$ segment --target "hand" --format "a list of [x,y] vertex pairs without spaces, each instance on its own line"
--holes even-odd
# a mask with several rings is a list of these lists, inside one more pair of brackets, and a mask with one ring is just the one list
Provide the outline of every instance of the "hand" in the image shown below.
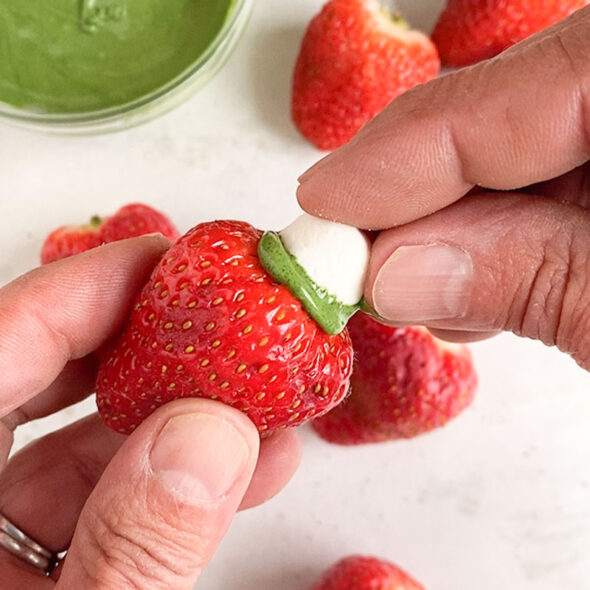
[[374,244],[365,297],[382,318],[397,324],[425,323],[442,337],[465,340],[503,329],[540,340],[571,354],[585,369],[590,369],[590,52],[590,6],[556,26],[489,61],[444,77],[404,94],[362,130],[352,142],[322,160],[301,177],[298,197],[302,206],[310,213],[373,230],[383,230]]
[[38,542],[55,552],[71,547],[64,562],[47,579],[0,547],[1,588],[152,589],[190,589],[216,548],[238,507],[246,507],[261,503],[279,491],[297,467],[300,451],[295,432],[287,431],[259,443],[258,431],[242,413],[212,401],[183,399],[160,408],[128,438],[107,429],[95,414],[31,444],[6,463],[16,425],[56,412],[93,392],[96,362],[91,353],[119,329],[133,297],[169,244],[163,238],[147,237],[114,243],[33,271],[0,289],[0,512]]

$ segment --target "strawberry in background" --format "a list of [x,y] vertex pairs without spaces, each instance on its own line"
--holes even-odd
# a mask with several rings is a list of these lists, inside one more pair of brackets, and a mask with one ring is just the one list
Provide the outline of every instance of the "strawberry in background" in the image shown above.
[[392,99],[413,87],[434,78],[439,72],[440,65],[436,48],[428,37],[420,32],[410,30],[406,22],[397,16],[393,16],[376,0],[330,0],[310,23],[304,37],[294,71],[292,102],[292,117],[300,132],[317,147],[324,150],[332,150],[349,141],[363,125],[383,109]]
[[438,49],[443,64],[450,66],[466,66],[494,56],[518,42],[560,21],[577,10],[589,4],[589,0],[447,0],[447,4],[438,21],[432,34],[432,38]]
[[355,354],[350,396],[341,404],[323,417],[314,420],[313,427],[320,436],[329,442],[342,445],[354,445],[380,442],[402,438],[410,438],[443,426],[470,405],[476,391],[477,378],[468,348],[462,344],[450,344],[437,339],[422,327],[393,328],[381,324],[364,314],[358,314],[349,321],[348,327]]
[[393,564],[378,558],[354,555],[344,558],[333,565],[312,588],[312,590],[424,590],[423,586],[414,580],[406,573]]
[[80,226],[62,226],[51,233],[44,242],[41,253],[41,263],[45,264],[80,253],[103,244],[124,239],[152,233],[161,233],[172,241],[176,240],[179,234],[173,223],[162,213],[146,205],[136,203],[127,205],[118,210],[114,215],[103,218],[94,215],[88,223]]

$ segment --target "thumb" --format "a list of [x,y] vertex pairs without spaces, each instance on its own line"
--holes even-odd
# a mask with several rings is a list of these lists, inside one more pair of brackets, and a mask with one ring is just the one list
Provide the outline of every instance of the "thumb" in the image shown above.
[[496,193],[468,197],[433,215],[380,234],[374,245],[365,297],[380,317],[394,324],[424,324],[437,330],[475,331],[488,332],[507,329],[518,335],[540,340],[548,345],[557,345],[562,351],[570,353],[579,364],[590,370],[590,291],[586,287],[590,281],[590,212],[577,205],[544,198],[516,194]]
[[191,588],[218,545],[239,505],[252,475],[258,455],[259,436],[255,428],[242,413],[215,402],[203,400],[180,400],[164,406],[144,422],[124,444],[112,460],[83,509],[57,588],[137,590],[161,588],[178,590]]

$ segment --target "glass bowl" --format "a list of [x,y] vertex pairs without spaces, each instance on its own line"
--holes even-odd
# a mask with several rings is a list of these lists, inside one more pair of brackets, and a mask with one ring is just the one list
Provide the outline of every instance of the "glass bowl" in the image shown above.
[[0,101],[0,119],[29,129],[68,134],[93,134],[111,132],[125,129],[149,121],[182,103],[211,80],[229,58],[241,37],[250,16],[253,0],[234,0],[224,24],[208,47],[189,68],[152,92],[128,103],[94,111],[70,113],[46,113],[17,108]]

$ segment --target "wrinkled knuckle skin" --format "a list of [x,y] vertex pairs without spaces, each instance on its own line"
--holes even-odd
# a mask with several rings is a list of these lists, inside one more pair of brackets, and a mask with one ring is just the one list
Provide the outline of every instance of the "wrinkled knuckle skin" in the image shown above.
[[112,506],[109,511],[90,511],[84,538],[81,545],[84,549],[81,564],[92,584],[91,589],[104,590],[116,588],[142,590],[180,588],[187,586],[187,581],[196,579],[206,555],[199,554],[198,548],[204,544],[198,541],[207,533],[195,527],[190,533],[178,528],[175,515],[165,515],[143,510],[145,517],[139,520],[135,517],[139,510],[134,510],[128,506]]
[[[590,243],[585,234],[573,242],[567,286],[564,298],[562,319],[556,337],[556,343],[559,349],[570,354],[576,362],[586,369],[590,369]],[[590,226],[590,219],[585,229]]]
[[563,325],[564,302],[570,285],[571,275],[570,271],[572,258],[571,241],[567,234],[562,235],[556,234],[546,242],[540,255],[532,267],[530,276],[524,283],[524,288],[517,295],[514,307],[514,331],[517,335],[539,340],[550,346],[557,344]]
[[550,346],[556,345],[559,349],[572,355],[576,361],[587,368],[590,364],[590,245],[586,230],[590,222],[590,216],[584,215],[585,223],[579,230],[570,228],[559,228],[556,232],[545,244],[526,288],[518,297],[523,303],[515,302],[515,318],[513,331],[519,335],[539,340]]

